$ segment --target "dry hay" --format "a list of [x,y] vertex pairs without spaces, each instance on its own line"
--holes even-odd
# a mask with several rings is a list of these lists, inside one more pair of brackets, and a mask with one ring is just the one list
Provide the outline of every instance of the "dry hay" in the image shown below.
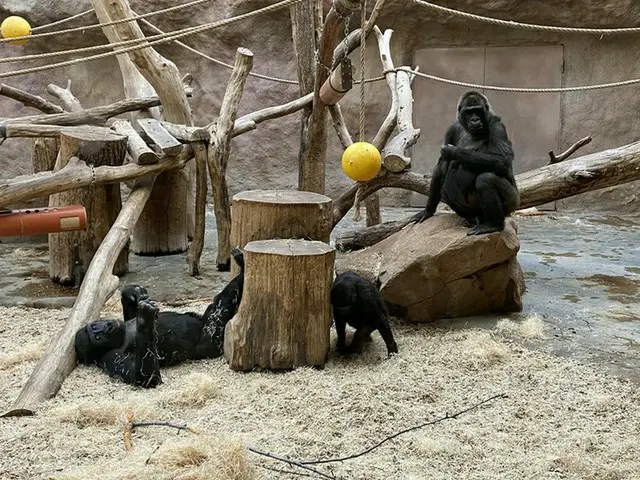
[[[248,452],[246,446],[299,459],[319,459],[356,453],[401,430],[455,412],[498,393],[509,395],[457,418],[402,435],[369,454],[346,462],[316,467],[341,479],[369,480],[478,479],[536,479],[630,480],[640,478],[637,438],[640,431],[640,395],[636,386],[612,377],[598,366],[580,364],[523,346],[528,341],[545,337],[542,320],[535,316],[522,322],[503,320],[492,330],[469,329],[450,331],[427,326],[393,324],[401,354],[389,360],[378,334],[363,356],[342,360],[332,352],[325,370],[303,368],[287,373],[235,373],[220,359],[194,362],[163,370],[163,385],[146,392],[112,380],[93,367],[76,368],[55,398],[45,404],[36,417],[4,419],[0,439],[0,479],[204,479],[227,480],[282,479],[298,477],[263,469],[261,465],[287,470],[287,466]],[[5,355],[15,355],[29,345],[45,341],[39,331],[54,332],[64,324],[65,311],[23,309],[19,316],[13,309],[0,309],[0,321],[13,326],[0,332],[0,347]],[[36,362],[27,358],[0,370],[0,408],[8,408]],[[197,428],[201,435],[162,426],[139,427],[132,434],[133,452],[124,451],[123,433],[129,409],[137,420],[165,421]],[[203,310],[203,303],[178,310]]]

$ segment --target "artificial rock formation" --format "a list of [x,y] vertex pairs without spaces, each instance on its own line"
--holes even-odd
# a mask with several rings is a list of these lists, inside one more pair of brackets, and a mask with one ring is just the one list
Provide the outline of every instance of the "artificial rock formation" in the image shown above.
[[441,318],[451,318],[492,313],[522,311],[522,294],[525,289],[523,274],[516,258],[519,247],[516,223],[512,218],[507,219],[505,230],[500,233],[478,236],[467,236],[468,229],[462,225],[463,219],[454,214],[439,214],[420,224],[412,224],[373,246],[347,255],[335,263],[337,273],[352,270],[380,284],[381,293],[386,301],[400,308],[410,322],[426,322]]

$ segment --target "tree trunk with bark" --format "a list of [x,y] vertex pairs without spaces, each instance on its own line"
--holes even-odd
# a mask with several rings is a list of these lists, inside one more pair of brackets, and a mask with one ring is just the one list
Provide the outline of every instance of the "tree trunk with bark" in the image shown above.
[[[63,232],[49,235],[49,275],[54,282],[66,285],[80,284],[82,272],[87,267],[121,210],[120,184],[92,186],[87,189],[70,190],[50,196],[49,207],[55,207],[82,203],[86,197],[85,207],[87,214],[87,227],[85,231]],[[99,166],[118,166],[123,164],[127,149],[127,139],[105,128],[99,127],[72,127],[60,132],[60,156],[54,170],[58,171],[67,165],[72,157],[76,157],[90,165]],[[125,248],[114,264],[113,274],[119,276],[126,273],[128,265],[128,252]],[[74,245],[76,241],[79,258],[75,258]]]
[[330,330],[332,322],[330,300],[335,254],[335,250],[325,243],[317,241],[287,239],[248,242],[244,250],[246,269],[242,302],[236,315],[227,325],[224,338],[224,354],[230,367],[235,370],[271,369],[286,370],[304,366],[319,367],[327,362],[330,344]]

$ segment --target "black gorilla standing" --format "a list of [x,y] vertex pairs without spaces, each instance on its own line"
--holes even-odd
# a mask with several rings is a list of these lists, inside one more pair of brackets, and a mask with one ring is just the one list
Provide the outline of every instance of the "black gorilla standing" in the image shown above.
[[[241,269],[239,274],[231,280],[223,290],[215,296],[202,317],[196,313],[160,312],[154,307],[154,328],[150,332],[145,326],[150,323],[149,303],[147,290],[141,285],[127,285],[122,289],[121,298],[124,322],[116,319],[94,321],[76,332],[75,345],[78,362],[84,364],[98,364],[112,376],[120,378],[127,383],[131,383],[145,387],[152,387],[160,383],[159,367],[173,365],[189,359],[217,358],[221,355],[226,324],[235,315],[242,297],[244,278],[244,262],[243,253],[235,247],[231,253]],[[134,370],[129,367],[140,362],[143,357],[148,364],[150,358],[155,359],[153,376],[148,379],[146,373],[150,368],[144,368],[142,374],[137,368],[133,374],[122,375],[124,371],[128,372]],[[120,360],[126,359],[126,369],[112,359]]]
[[434,170],[430,185],[429,197],[425,209],[414,217],[414,221],[421,222],[433,216],[440,201],[445,203],[473,226],[467,235],[478,235],[504,230],[504,219],[517,209],[520,199],[513,172],[512,165],[514,154],[506,129],[500,118],[494,114],[487,98],[479,92],[471,91],[464,94],[457,103],[458,119],[446,132],[444,145],[441,150],[441,156]]

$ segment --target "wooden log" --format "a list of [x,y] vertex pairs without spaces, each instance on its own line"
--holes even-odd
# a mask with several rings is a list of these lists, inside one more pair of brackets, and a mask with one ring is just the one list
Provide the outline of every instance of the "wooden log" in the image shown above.
[[231,132],[232,132],[239,104],[244,88],[245,83],[253,64],[253,55],[250,50],[243,48],[237,48],[234,66],[222,103],[218,119],[211,125],[209,130],[211,138],[207,158],[213,193],[213,198],[218,238],[218,244],[216,264],[219,271],[229,271],[231,263],[230,259],[231,249],[230,239],[231,231],[231,212],[226,177],[226,172],[230,151]]
[[[319,97],[324,104],[329,106],[337,104],[349,91],[352,87],[352,81],[344,81],[343,75],[344,63],[340,63],[331,73],[325,82],[321,87],[319,93]],[[352,77],[355,71],[355,67],[350,64],[350,71],[344,74]]]
[[[232,219],[231,238],[231,245],[242,249],[250,241],[280,238],[308,239],[329,243],[333,217],[330,197],[315,193],[295,190],[252,190],[240,192],[233,197],[234,210]],[[239,268],[234,264],[231,269],[231,277],[239,274]]]
[[194,236],[189,248],[187,256],[187,262],[190,276],[199,277],[200,273],[200,260],[204,245],[206,214],[207,182],[207,144],[203,141],[199,142],[193,142],[192,147],[194,152],[196,164],[196,194],[195,217],[195,225]]
[[413,128],[413,100],[411,86],[411,80],[412,74],[406,71],[400,70],[396,72],[396,86],[398,102],[397,124],[398,134],[388,142],[382,153],[383,163],[386,169],[392,172],[401,172],[411,167],[411,159],[408,154],[408,149],[416,143],[420,135],[420,129]]
[[17,124],[12,123],[7,125],[0,125],[0,141],[6,138],[43,137],[54,138],[58,138],[62,129],[67,127],[60,125],[42,125],[26,123]]
[[[81,272],[75,271],[74,242],[78,243],[80,264],[81,268],[86,268],[120,212],[121,206],[120,184],[93,186],[89,191],[79,189],[51,195],[49,202],[49,207],[54,207],[75,204],[84,204],[87,212],[87,227],[85,231],[49,234],[49,276],[55,282],[64,285],[79,284]],[[126,152],[126,137],[120,136],[103,127],[78,127],[62,131],[60,138],[60,153],[55,168],[57,172],[69,163],[71,157],[76,157],[91,165],[99,166],[106,165],[114,166],[122,165]],[[129,252],[125,249],[114,263],[113,275],[123,275],[127,270]]]
[[[194,195],[191,188],[195,170],[189,164],[184,170],[163,172],[155,182],[152,197],[143,212],[134,234],[132,249],[139,254],[167,254],[184,252],[188,246],[188,236],[193,234],[195,221],[194,214]],[[135,75],[130,63],[126,63],[128,71],[122,71],[125,84],[132,81],[134,89],[148,89],[151,85],[162,101],[164,119],[170,122],[189,126],[193,125],[192,115],[179,71],[175,64],[158,53],[153,47],[128,52],[126,55],[137,67],[139,74]],[[93,4],[100,21],[130,18],[134,15],[127,0],[93,0]],[[145,37],[137,22],[131,21],[103,28],[110,41]]]
[[[147,165],[157,163],[159,159],[158,155],[152,150],[151,150],[129,122],[125,120],[117,120],[112,125],[112,127],[118,134],[128,137],[127,150],[135,164],[142,165]],[[182,145],[180,143],[180,149],[182,149]]]
[[47,114],[63,113],[63,110],[60,106],[56,105],[41,97],[8,85],[0,83],[0,95],[13,99],[21,103],[25,106],[35,108]]
[[138,119],[138,123],[144,132],[156,146],[157,146],[167,155],[174,155],[179,154],[182,148],[182,144],[177,140],[163,127],[161,123],[154,119]]
[[103,126],[109,118],[125,113],[135,111],[142,110],[154,106],[161,105],[159,97],[155,96],[150,97],[136,98],[122,100],[109,105],[95,107],[86,109],[79,112],[68,112],[55,114],[30,116],[14,118],[6,118],[0,119],[1,126],[13,124],[28,123],[46,125],[62,125],[66,126],[87,125],[92,125]]
[[272,369],[285,370],[306,366],[317,367],[323,366],[328,358],[330,343],[331,314],[330,291],[332,285],[335,250],[325,243],[317,241],[282,239],[249,242],[244,248],[246,270],[242,302],[236,315],[226,326],[224,340],[224,355],[230,367],[234,370]]
[[[574,196],[579,194],[640,180],[640,141],[624,146],[598,152],[542,167],[516,175],[515,179],[520,193],[520,209],[527,208]],[[352,250],[372,245],[405,227],[410,222],[409,218],[399,221],[382,224],[374,228],[345,233],[338,236],[336,243],[341,245],[341,250]],[[429,176],[422,176],[408,172],[397,174],[389,174],[367,183],[366,190],[361,194],[366,195],[383,187],[404,188],[425,195],[429,194]],[[336,203],[334,210],[334,222],[344,210],[348,211],[346,199],[351,192],[346,192]]]
[[118,278],[112,274],[117,258],[128,242],[133,229],[147,200],[150,196],[153,183],[153,178],[138,182],[129,195],[119,215],[98,249],[89,266],[68,320],[59,334],[50,344],[38,362],[29,378],[9,410],[2,417],[14,416],[33,415],[38,405],[56,394],[66,378],[76,366],[74,340],[77,330],[91,321],[97,319],[100,311],[106,300],[118,288]]
[[299,166],[298,189],[318,193],[324,193],[325,186],[327,118],[325,106],[319,96],[320,89],[328,77],[327,67],[331,64],[334,49],[338,42],[339,35],[343,26],[343,18],[349,15],[357,5],[350,1],[336,0],[326,16],[318,49],[318,63],[315,76],[313,109],[309,120],[305,138],[301,145],[299,160]]
[[37,174],[21,176],[8,180],[0,180],[0,207],[5,207],[20,201],[27,200],[43,195],[49,195],[75,189],[87,187],[92,184],[96,185],[125,182],[147,176],[153,176],[166,170],[182,168],[194,156],[191,147],[185,146],[182,154],[177,157],[165,157],[155,164],[147,166],[140,166],[133,163],[117,167],[104,166],[91,169],[83,161],[71,159],[66,166],[55,172],[41,172]]
[[[44,137],[40,138],[36,138],[32,146],[31,154],[32,170],[35,173],[52,171],[54,168],[59,148],[59,138],[57,137],[51,138]],[[32,198],[33,205],[38,206],[47,206],[49,200],[48,195],[39,197]]]
[[71,89],[71,80],[68,80],[66,89],[53,84],[50,84],[46,87],[49,94],[59,99],[63,103],[65,111],[74,112],[80,112],[84,109],[81,104],[76,97],[72,94]]

